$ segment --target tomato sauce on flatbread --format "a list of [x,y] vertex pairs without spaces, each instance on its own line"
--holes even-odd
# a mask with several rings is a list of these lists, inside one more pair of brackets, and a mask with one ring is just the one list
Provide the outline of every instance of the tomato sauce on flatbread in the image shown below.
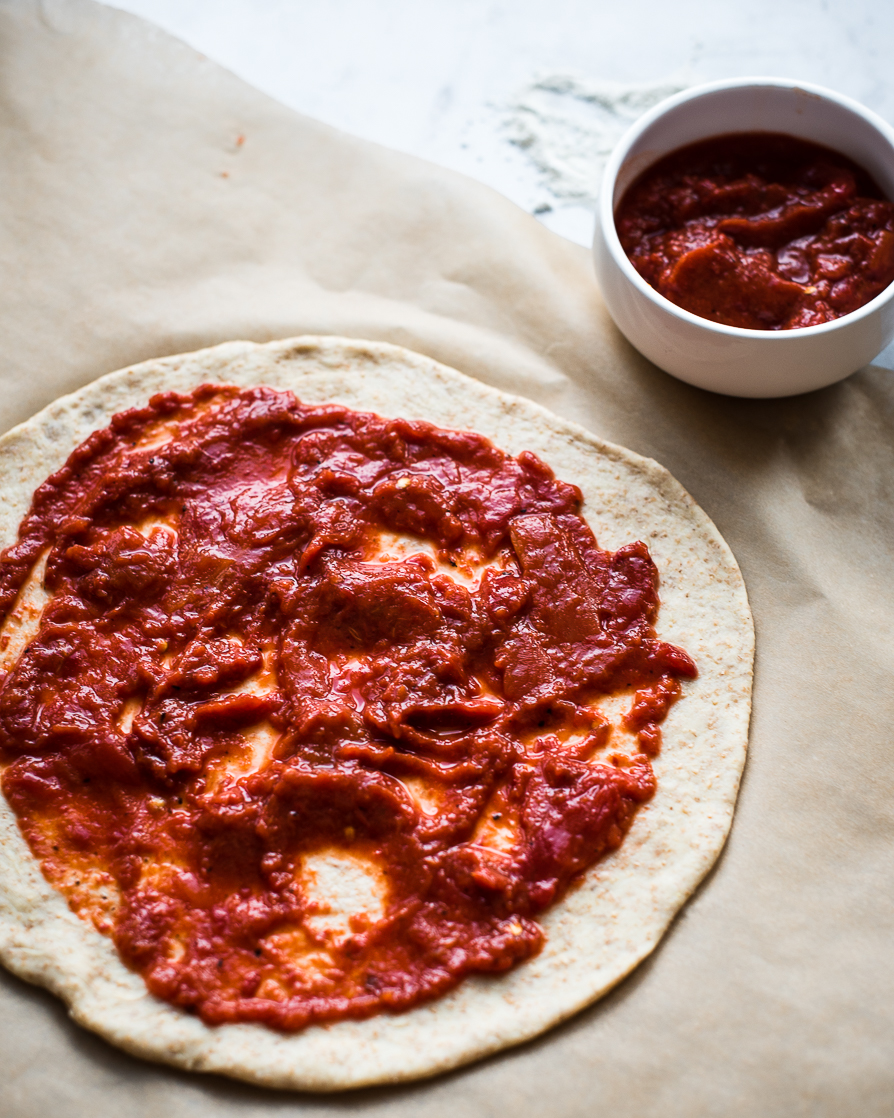
[[[696,666],[685,652],[657,638],[658,576],[644,543],[603,551],[580,513],[581,490],[562,482],[532,453],[508,456],[482,436],[330,406],[303,405],[287,390],[204,386],[187,395],[164,392],[90,437],[40,489],[0,567],[0,613],[12,614],[38,568],[48,596],[36,631],[0,682],[0,741],[4,793],[47,877],[115,946],[155,995],[213,1024],[253,1021],[280,1029],[410,1008],[447,991],[469,974],[504,971],[539,951],[544,936],[537,919],[587,868],[618,846],[656,784],[650,761],[660,748],[660,724]],[[613,723],[605,700],[624,694],[629,711]]]

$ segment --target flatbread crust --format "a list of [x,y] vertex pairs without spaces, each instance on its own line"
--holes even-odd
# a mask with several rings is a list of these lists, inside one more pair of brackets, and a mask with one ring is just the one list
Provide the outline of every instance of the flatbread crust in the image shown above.
[[529,1039],[570,1016],[608,991],[652,951],[674,916],[714,863],[729,831],[747,744],[754,637],[744,584],[734,557],[710,520],[666,470],[654,462],[608,443],[529,401],[497,391],[416,353],[389,344],[307,336],[263,345],[240,341],[144,363],[108,375],[61,399],[0,439],[0,548],[11,545],[36,487],[61,466],[72,449],[119,411],[141,404],[160,390],[188,391],[204,382],[286,387],[307,403],[337,402],[361,410],[480,432],[512,455],[528,449],[544,459],[559,478],[579,485],[585,496],[583,512],[602,546],[613,550],[637,538],[646,541],[661,575],[658,635],[690,652],[701,671],[663,722],[663,748],[653,764],[659,785],[654,798],[640,809],[622,847],[589,870],[581,884],[541,918],[547,940],[541,954],[502,976],[469,978],[445,997],[404,1014],[315,1026],[288,1036],[248,1023],[213,1028],[149,995],[141,977],[124,968],[110,940],[75,915],[42,875],[5,800],[0,797],[0,960],[16,974],[61,996],[76,1021],[131,1053],[187,1069],[220,1073],[272,1087],[327,1091],[429,1076]]

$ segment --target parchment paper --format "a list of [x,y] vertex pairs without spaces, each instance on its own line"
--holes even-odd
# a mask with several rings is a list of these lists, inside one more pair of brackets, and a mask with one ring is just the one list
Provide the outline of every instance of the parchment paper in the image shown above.
[[162,33],[133,18],[82,0],[0,1],[0,253],[1,426],[5,429],[58,396],[117,366],[235,338],[263,340],[315,331],[404,343],[490,383],[528,396],[669,467],[715,521],[742,565],[758,626],[758,662],[751,753],[731,838],[721,862],[651,959],[605,1001],[536,1042],[429,1083],[324,1098],[265,1092],[211,1077],[181,1074],[130,1059],[69,1023],[61,1002],[0,974],[0,1113],[6,1118],[184,1118],[361,1114],[376,1118],[636,1116],[890,1115],[894,1109],[894,653],[891,579],[894,538],[894,381],[872,367],[823,392],[778,402],[740,401],[699,392],[657,371],[625,344],[602,308],[587,252],[556,237],[494,192],[446,171],[354,139],[288,111]]

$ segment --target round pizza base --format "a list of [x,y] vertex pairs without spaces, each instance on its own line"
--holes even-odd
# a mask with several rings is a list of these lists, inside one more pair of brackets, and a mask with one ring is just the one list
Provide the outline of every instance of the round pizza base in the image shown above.
[[19,977],[46,987],[66,1001],[74,1020],[131,1053],[187,1069],[219,1073],[272,1087],[328,1091],[430,1076],[534,1037],[601,997],[646,957],[717,858],[729,831],[747,744],[753,656],[753,625],[742,578],[734,557],[710,520],[662,466],[592,435],[527,400],[497,391],[421,355],[388,344],[309,336],[261,345],[242,341],[144,363],[110,374],[51,405],[0,440],[0,548],[11,544],[34,491],[91,432],[106,425],[114,413],[143,404],[159,390],[187,391],[205,382],[287,388],[307,403],[336,402],[361,410],[479,432],[512,455],[529,449],[546,461],[560,479],[578,484],[585,495],[583,512],[602,546],[613,550],[637,538],[647,543],[660,573],[659,637],[687,649],[700,669],[664,722],[662,751],[653,763],[659,785],[653,799],[640,809],[621,848],[588,870],[581,883],[541,919],[547,942],[539,955],[502,976],[469,978],[447,996],[404,1014],[312,1027],[288,1036],[254,1024],[211,1027],[149,995],[141,977],[123,966],[111,941],[70,911],[62,895],[48,884],[22,836],[12,811],[0,796],[0,960]]

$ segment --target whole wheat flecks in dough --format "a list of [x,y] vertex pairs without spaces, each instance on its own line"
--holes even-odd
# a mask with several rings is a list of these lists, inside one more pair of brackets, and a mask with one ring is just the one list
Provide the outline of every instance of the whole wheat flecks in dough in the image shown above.
[[[0,614],[16,616],[15,647],[27,642],[0,686],[2,789],[43,872],[76,912],[113,938],[123,962],[143,976],[151,993],[213,1025],[254,1022],[283,1030],[410,1009],[444,994],[470,974],[503,972],[536,954],[543,941],[538,919],[587,869],[618,846],[655,785],[650,759],[660,751],[661,722],[697,669],[685,652],[656,636],[657,573],[642,541],[605,552],[579,513],[581,494],[528,451],[512,458],[478,435],[331,405],[308,406],[283,389],[205,385],[189,394],[161,393],[88,438],[36,493],[16,543],[0,561]],[[14,602],[41,566],[47,601],[31,634]],[[335,860],[337,881],[366,882],[355,906],[320,886],[319,874]]]
[[[644,753],[655,754],[657,723],[680,689],[674,678],[692,674],[667,643],[662,696],[647,695],[641,726],[631,717],[632,676],[612,678],[585,733],[550,737],[564,758],[577,739],[579,757],[562,763],[590,781],[615,773],[631,798],[615,822],[605,824],[611,840],[592,841],[588,857],[569,861],[568,871],[590,864],[581,882],[541,916],[542,906],[514,907],[505,899],[512,893],[502,884],[504,912],[476,912],[479,940],[466,952],[480,963],[462,967],[462,948],[469,945],[457,934],[453,981],[441,981],[440,991],[474,970],[496,970],[536,951],[544,927],[544,948],[506,975],[468,978],[444,997],[406,1013],[317,1024],[289,1036],[259,1024],[208,1025],[148,994],[140,976],[124,966],[103,932],[112,932],[132,967],[140,967],[153,991],[191,1010],[198,1008],[206,1021],[265,1021],[285,1029],[381,1007],[378,991],[401,986],[389,980],[381,954],[351,963],[375,929],[398,936],[386,858],[368,857],[353,825],[346,831],[347,840],[304,849],[301,857],[265,871],[297,882],[275,895],[300,897],[300,905],[266,926],[256,910],[250,918],[272,935],[221,952],[222,978],[209,969],[210,952],[196,949],[216,920],[219,931],[226,897],[212,897],[203,911],[197,893],[192,909],[183,907],[185,866],[178,866],[175,849],[143,859],[140,890],[115,894],[131,873],[123,861],[140,862],[130,849],[114,874],[93,855],[80,854],[77,839],[52,833],[58,822],[40,818],[39,763],[22,772],[7,769],[5,786],[15,805],[27,808],[23,825],[47,875],[59,892],[41,874],[39,861],[25,847],[14,817],[4,802],[1,823],[5,840],[0,854],[0,953],[24,977],[51,987],[70,1004],[73,1017],[131,1051],[184,1066],[209,1069],[273,1085],[328,1089],[427,1075],[531,1036],[602,994],[652,948],[679,906],[718,854],[729,825],[747,737],[752,634],[747,602],[735,562],[711,525],[660,466],[609,446],[531,404],[488,389],[413,353],[372,343],[313,337],[261,346],[235,342],[196,354],[146,364],[110,376],[57,403],[16,430],[0,446],[0,476],[14,498],[2,525],[0,543],[9,546],[34,490],[84,437],[159,390],[189,391],[202,382],[290,389],[307,404],[326,403],[429,421],[441,428],[474,429],[511,454],[536,453],[557,476],[582,488],[584,513],[602,547],[614,550],[642,538],[662,574],[659,634],[694,655],[700,678],[682,683],[685,700],[669,710],[662,752],[654,758],[657,792]],[[231,651],[222,695],[129,700],[116,715],[134,740],[145,740],[144,761],[180,776],[201,769],[201,787],[260,795],[260,774],[277,772],[276,730],[262,649],[244,647],[239,632],[217,642]],[[463,580],[479,587],[512,580],[511,572],[484,574],[474,565],[500,558],[482,545],[466,554],[429,530],[435,556],[418,554],[427,531],[384,519],[386,559],[405,582],[429,578],[425,594],[457,586],[455,597],[469,598]],[[475,808],[482,821],[462,850],[478,855],[486,893],[511,864],[510,851],[521,848],[511,800],[494,784]],[[33,530],[32,550],[24,556],[32,569],[2,630],[0,658],[12,666],[32,639],[46,599],[42,565],[46,562]],[[399,810],[424,822],[421,831],[436,833],[440,794],[418,757],[400,769],[405,803]],[[517,523],[515,550],[531,548],[546,515],[570,516],[571,489],[555,482],[535,498],[528,478],[524,504],[531,506]],[[134,572],[148,571],[177,526],[161,521],[116,530],[134,553]],[[79,585],[114,612],[116,601],[97,566],[96,548],[67,548]],[[293,953],[303,965],[301,989],[325,992],[328,980],[332,996],[316,1000],[316,1011],[290,1013],[281,1008],[300,1002],[273,963]],[[155,665],[141,670],[197,687],[194,678],[211,665],[192,664],[199,641],[167,664],[159,638]],[[418,723],[418,710],[405,727],[430,752],[448,755],[452,738]],[[496,697],[459,695],[465,721],[496,719]],[[162,813],[176,832],[177,788],[169,805],[159,794],[144,802],[143,832]],[[148,928],[161,922],[167,904],[169,934],[150,958]],[[161,447],[177,427],[157,423],[137,438],[141,450],[147,436]],[[305,779],[294,764],[279,781],[272,803],[297,793],[281,790]],[[214,737],[212,727],[242,719],[253,731]],[[382,718],[399,720],[398,704],[386,687]],[[245,940],[244,926],[252,902],[229,906]],[[403,952],[408,991],[417,954]],[[382,741],[353,748],[390,757]],[[166,718],[186,720],[179,732],[159,730]],[[187,722],[205,719],[204,736],[186,733]],[[382,690],[381,680],[363,685],[370,701]],[[178,925],[169,914],[176,896],[184,916]],[[620,749],[639,759],[618,770]],[[420,998],[391,996],[391,1005],[412,1005]],[[121,920],[118,904],[144,908]],[[326,671],[347,670],[334,653]],[[59,652],[42,640],[40,656]],[[332,986],[340,959],[344,982]],[[368,577],[370,564],[347,574]],[[384,786],[374,794],[398,802]],[[209,753],[197,761],[198,740]],[[552,887],[561,897],[568,880]]]

